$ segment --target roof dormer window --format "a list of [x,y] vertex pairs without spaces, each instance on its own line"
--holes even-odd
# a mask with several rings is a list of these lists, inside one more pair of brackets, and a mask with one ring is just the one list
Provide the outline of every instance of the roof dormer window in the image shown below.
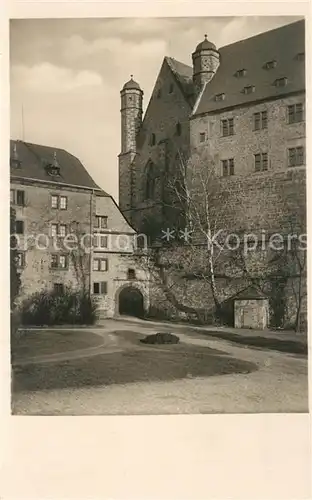
[[278,87],[285,87],[287,85],[288,81],[287,77],[283,77],[283,78],[276,79],[274,83],[275,86]]
[[60,168],[58,167],[56,167],[50,164],[46,165],[46,170],[48,174],[48,175],[53,176],[59,176],[60,174]]
[[53,162],[46,165],[46,170],[48,174],[48,175],[55,176],[59,176],[60,174],[60,167],[57,160],[56,156],[56,152],[54,152],[53,158]]
[[16,142],[15,144],[14,142],[13,151],[10,160],[10,166],[13,168],[18,168],[21,166],[21,162],[18,155],[17,150]]
[[235,76],[238,78],[246,76],[246,69],[240,69],[236,71]]
[[305,52],[301,52],[297,54],[296,57],[297,61],[305,61]]
[[253,85],[248,85],[250,86],[245,86],[243,90],[243,93],[246,94],[250,94],[254,92],[255,92],[255,86]]
[[225,99],[225,95],[224,93],[220,93],[220,94],[215,95],[215,101],[223,101]]
[[264,64],[264,69],[271,70],[269,69],[273,69],[277,66],[277,62],[276,60],[272,60],[267,62]]

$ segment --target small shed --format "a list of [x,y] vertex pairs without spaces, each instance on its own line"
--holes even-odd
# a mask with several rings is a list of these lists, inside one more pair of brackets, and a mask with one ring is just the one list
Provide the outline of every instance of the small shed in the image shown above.
[[234,324],[235,328],[265,329],[268,325],[269,309],[269,302],[267,297],[259,290],[254,287],[248,287],[233,297],[234,303]]

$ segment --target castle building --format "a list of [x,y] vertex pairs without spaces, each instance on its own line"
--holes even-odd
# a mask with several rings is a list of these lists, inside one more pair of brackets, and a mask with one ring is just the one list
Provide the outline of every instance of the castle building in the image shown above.
[[[188,65],[166,56],[163,61],[148,104],[143,115],[143,89],[132,79],[126,83],[121,91],[121,152],[119,156],[119,203],[121,211],[137,231],[146,233],[159,241],[167,228],[172,230],[181,228],[181,219],[175,198],[176,194],[169,186],[176,177],[181,160],[188,166],[189,179],[193,182],[200,176],[196,161],[201,161],[207,171],[212,166],[218,178],[221,195],[226,193],[226,207],[220,195],[219,207],[222,211],[222,227],[230,232],[287,233],[293,221],[304,224],[306,180],[305,169],[305,22],[303,20],[218,48],[205,36],[191,54],[192,64]],[[175,289],[182,304],[209,309],[213,302],[203,282],[180,277]],[[154,290],[151,299],[157,312],[167,309],[166,301]],[[220,290],[227,298],[228,283],[221,281]],[[180,254],[173,260],[178,261]]]
[[67,151],[20,141],[11,141],[10,161],[11,191],[11,206],[15,212],[15,230],[18,252],[18,262],[22,280],[21,299],[44,289],[52,289],[61,294],[65,286],[81,289],[83,287],[96,298],[100,317],[112,316],[127,311],[129,304],[140,309],[142,314],[149,306],[149,296],[145,272],[138,268],[132,257],[135,245],[135,231],[125,219],[112,197],[96,185],[81,162]]
[[125,84],[121,92],[121,153],[119,157],[119,199],[120,209],[136,230],[145,231],[148,219],[158,235],[167,227],[174,227],[177,222],[177,216],[172,209],[173,204],[167,180],[175,176],[177,162],[182,156],[186,161],[195,153],[202,157],[209,155],[217,167],[218,174],[227,186],[231,185],[233,196],[230,226],[235,229],[238,221],[250,229],[264,223],[269,227],[278,226],[278,212],[280,208],[276,196],[264,196],[263,186],[274,178],[274,184],[279,183],[278,192],[284,189],[280,186],[292,176],[305,169],[305,45],[304,20],[302,20],[217,49],[215,45],[205,37],[192,54],[192,67],[166,56],[163,61],[144,116],[142,107],[143,93],[138,83],[132,79]]

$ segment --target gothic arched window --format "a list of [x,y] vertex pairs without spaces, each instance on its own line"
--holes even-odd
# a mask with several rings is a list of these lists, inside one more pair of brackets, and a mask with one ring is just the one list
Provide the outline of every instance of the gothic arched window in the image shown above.
[[145,198],[148,199],[154,200],[157,193],[156,192],[156,187],[158,179],[159,176],[156,168],[154,164],[150,159],[146,167],[145,188]]

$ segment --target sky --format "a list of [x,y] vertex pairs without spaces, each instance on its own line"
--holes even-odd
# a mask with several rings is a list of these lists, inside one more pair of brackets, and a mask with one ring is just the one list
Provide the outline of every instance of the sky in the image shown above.
[[191,55],[198,43],[204,39],[204,35],[218,47],[228,44],[295,21],[300,18],[286,16],[272,17],[128,18],[62,19],[13,19],[10,25],[10,88],[11,110],[11,138],[65,149],[80,159],[98,185],[113,196],[118,202],[118,155],[120,151],[120,90],[132,73],[144,92],[144,107],[145,111],[164,56],[170,56],[191,66]]

